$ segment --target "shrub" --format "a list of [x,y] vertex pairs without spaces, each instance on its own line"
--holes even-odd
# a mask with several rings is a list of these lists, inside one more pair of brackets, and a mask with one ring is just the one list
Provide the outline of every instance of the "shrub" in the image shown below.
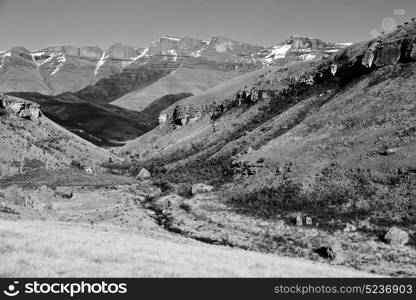
[[192,210],[190,205],[184,202],[183,202],[181,203],[180,203],[179,207],[183,210],[187,212],[188,213],[192,212],[190,211]]
[[8,187],[5,191],[5,198],[7,201],[16,205],[20,205],[24,206],[25,204],[25,195],[22,189],[18,187],[15,185]]
[[53,201],[55,198],[54,192],[50,188],[45,185],[38,190],[36,194],[37,196],[37,200],[40,202],[45,202],[47,203]]
[[76,160],[72,160],[71,162],[71,166],[76,168],[81,169],[82,167],[81,163],[80,162]]
[[192,185],[188,183],[182,183],[178,186],[176,194],[177,193],[180,196],[187,198],[191,198],[192,196]]
[[24,159],[23,167],[23,171],[29,171],[27,170],[37,169],[45,166],[45,163],[42,161],[35,158],[31,159],[27,158]]
[[160,179],[158,180],[157,180],[153,183],[158,187],[159,187],[162,193],[163,194],[167,194],[172,192],[175,190],[175,186],[169,181],[164,179]]

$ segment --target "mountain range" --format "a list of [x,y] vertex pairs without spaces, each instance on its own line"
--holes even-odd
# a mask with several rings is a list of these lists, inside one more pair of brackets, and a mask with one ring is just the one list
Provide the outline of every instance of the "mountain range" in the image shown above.
[[[102,145],[122,142],[139,136],[154,126],[156,120],[138,113],[156,100],[160,103],[152,108],[163,109],[170,105],[171,101],[164,104],[159,99],[181,99],[186,95],[196,95],[236,76],[273,65],[281,65],[290,62],[323,58],[343,48],[347,45],[330,43],[315,39],[294,36],[273,47],[252,45],[221,37],[213,37],[207,41],[186,37],[165,36],[143,48],[115,44],[105,50],[95,47],[57,46],[31,51],[18,46],[0,53],[0,92],[10,93],[41,104],[45,113],[66,128],[75,132],[83,132],[84,136],[89,136],[91,141]],[[79,112],[83,112],[86,119],[82,120]],[[158,111],[149,115],[158,115]]]

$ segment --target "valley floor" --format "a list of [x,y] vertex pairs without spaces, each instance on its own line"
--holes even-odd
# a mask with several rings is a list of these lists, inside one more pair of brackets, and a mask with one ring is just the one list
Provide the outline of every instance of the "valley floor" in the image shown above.
[[339,266],[309,261],[301,258],[290,258],[277,255],[244,250],[239,247],[232,247],[203,243],[188,235],[182,235],[171,231],[161,224],[158,212],[148,204],[160,198],[160,190],[148,182],[135,181],[137,183],[114,186],[76,186],[68,187],[73,194],[71,198],[59,196],[52,190],[44,186],[40,188],[27,187],[22,191],[29,195],[33,204],[28,207],[19,201],[18,188],[14,188],[14,194],[8,189],[0,190],[0,277],[29,277],[33,276],[52,277],[227,277],[362,277],[371,274]]

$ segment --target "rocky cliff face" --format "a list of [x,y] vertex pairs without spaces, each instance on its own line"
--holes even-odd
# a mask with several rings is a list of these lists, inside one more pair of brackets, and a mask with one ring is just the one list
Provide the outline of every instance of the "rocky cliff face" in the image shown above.
[[389,34],[377,38],[370,41],[356,44],[337,53],[327,61],[331,66],[333,75],[346,81],[352,77],[368,73],[375,69],[386,66],[395,65],[401,63],[415,62],[416,58],[416,23],[410,23]]
[[159,120],[162,126],[183,126],[206,116],[214,121],[228,111],[246,104],[251,105],[263,100],[276,100],[295,95],[311,86],[317,86],[326,81],[335,83],[342,86],[348,83],[353,79],[382,67],[394,65],[416,61],[416,24],[412,23],[392,33],[367,42],[355,44],[346,48],[333,43],[329,43],[318,40],[299,37],[293,37],[281,45],[287,45],[287,56],[297,53],[321,53],[321,59],[306,68],[299,67],[299,72],[284,68],[277,72],[275,76],[269,78],[267,75],[262,75],[252,84],[236,91],[233,95],[219,102],[207,101],[198,107],[188,103],[179,103],[175,107],[171,107],[161,113]]

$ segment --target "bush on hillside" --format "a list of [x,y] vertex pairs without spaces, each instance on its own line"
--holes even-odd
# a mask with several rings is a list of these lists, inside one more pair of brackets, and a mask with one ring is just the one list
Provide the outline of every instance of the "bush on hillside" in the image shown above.
[[4,194],[6,201],[7,201],[16,205],[19,205],[24,206],[25,204],[25,194],[21,188],[15,185],[12,185],[6,189]]
[[191,198],[192,196],[192,185],[188,183],[181,183],[177,188],[177,189],[176,193],[180,196],[187,198]]
[[168,194],[174,191],[176,186],[169,181],[164,179],[159,179],[155,181],[154,184],[161,190],[162,194]]

